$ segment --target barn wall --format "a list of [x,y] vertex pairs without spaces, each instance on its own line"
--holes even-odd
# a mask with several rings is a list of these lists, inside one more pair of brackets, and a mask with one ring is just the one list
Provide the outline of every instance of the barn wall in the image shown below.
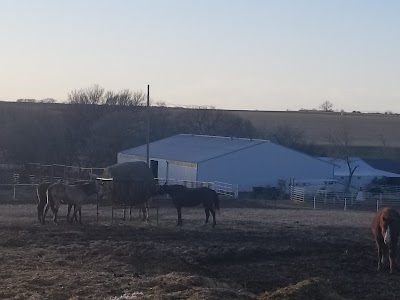
[[117,163],[131,162],[138,161],[146,161],[146,157],[137,156],[131,155],[120,153],[118,153],[117,156]]
[[168,164],[168,174],[167,178],[170,179],[182,180],[195,181],[197,180],[197,168],[195,164],[188,164],[171,161],[169,161]]
[[266,142],[258,145],[206,161],[202,162],[198,164],[198,181],[218,181],[236,184],[239,186],[239,191],[251,191],[253,186],[263,186],[267,185],[276,186],[280,178],[289,182],[291,176],[297,179],[333,178],[333,167],[332,165],[307,155],[270,142]]
[[[197,173],[197,165],[193,163],[170,161],[163,159],[154,158],[150,157],[150,160],[158,161],[158,177],[160,178],[181,180],[196,181]],[[145,157],[123,154],[118,152],[117,161],[118,163],[129,162],[140,160],[141,161],[146,161]]]

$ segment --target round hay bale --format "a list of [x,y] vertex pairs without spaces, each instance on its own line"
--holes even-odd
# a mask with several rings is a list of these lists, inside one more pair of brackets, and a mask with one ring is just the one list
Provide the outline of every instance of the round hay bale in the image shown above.
[[104,186],[108,195],[115,204],[119,202],[128,205],[136,205],[143,204],[150,199],[149,198],[155,194],[157,184],[149,167],[144,161],[138,161],[134,162],[127,162],[113,165],[106,168],[103,172],[102,178],[112,178],[112,181],[104,181]]
[[153,180],[154,182],[154,177],[149,167],[145,162],[141,161],[136,161],[134,162],[127,162],[113,165],[108,167],[104,169],[102,177],[107,178],[112,178],[115,180]]

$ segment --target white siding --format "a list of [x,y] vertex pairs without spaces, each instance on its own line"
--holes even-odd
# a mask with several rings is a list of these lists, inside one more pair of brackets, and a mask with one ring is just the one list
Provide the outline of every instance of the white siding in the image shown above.
[[187,165],[181,164],[174,162],[168,162],[168,179],[185,180],[192,181],[196,181],[197,179],[197,169],[195,165]]
[[291,176],[297,179],[326,178],[333,178],[333,166],[325,162],[304,154],[273,143],[268,142],[202,162],[198,164],[198,181],[219,181],[234,184],[239,184],[239,191],[250,191],[253,186],[263,186],[267,185],[276,186],[279,178],[289,181]]
[[[163,178],[167,179],[169,178],[168,171],[169,173],[168,162],[166,160],[158,160],[158,178]],[[153,158],[152,160],[154,160]]]
[[[180,162],[172,161],[168,161],[164,159],[159,159],[150,157],[150,160],[158,161],[158,177],[160,178],[181,180],[196,181],[197,175],[197,169],[196,164],[192,163]],[[138,156],[122,154],[123,153],[118,153],[117,160],[118,163],[137,161],[146,161],[146,158]]]
[[118,153],[117,156],[117,163],[131,162],[138,161],[146,161],[146,157],[142,158],[144,157],[139,156],[131,155],[120,153]]

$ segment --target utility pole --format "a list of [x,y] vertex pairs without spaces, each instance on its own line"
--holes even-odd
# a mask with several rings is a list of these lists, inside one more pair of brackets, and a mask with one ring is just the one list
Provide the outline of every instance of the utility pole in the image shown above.
[[147,91],[147,106],[146,111],[147,109],[147,132],[146,136],[147,150],[146,161],[149,167],[150,167],[149,154],[149,144],[150,126],[150,114],[149,97],[149,86],[148,84]]

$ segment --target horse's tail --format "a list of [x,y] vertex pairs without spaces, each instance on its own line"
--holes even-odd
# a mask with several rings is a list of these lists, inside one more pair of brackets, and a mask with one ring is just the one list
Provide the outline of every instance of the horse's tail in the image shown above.
[[215,208],[218,212],[219,214],[220,207],[219,202],[219,198],[218,193],[214,191],[214,206]]

